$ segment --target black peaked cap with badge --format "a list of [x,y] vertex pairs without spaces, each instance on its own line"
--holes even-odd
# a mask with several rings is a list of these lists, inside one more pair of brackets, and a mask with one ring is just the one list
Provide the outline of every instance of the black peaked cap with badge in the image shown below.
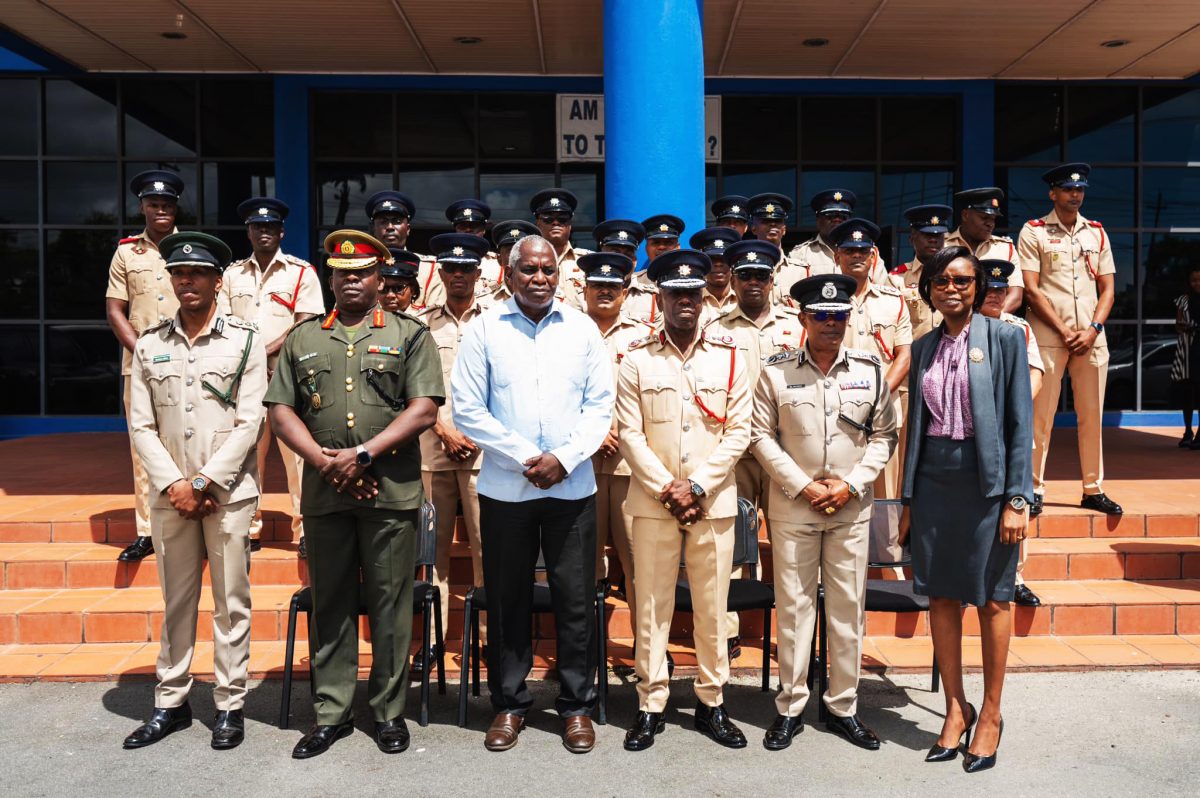
[[610,219],[597,224],[593,230],[594,239],[599,247],[608,246],[620,246],[636,249],[645,238],[645,229],[642,224],[636,221],[627,219]]
[[677,249],[662,253],[649,264],[647,271],[649,279],[657,284],[660,289],[689,290],[704,288],[707,284],[705,278],[711,270],[711,260],[704,253],[691,249]]
[[858,218],[852,218],[836,226],[830,233],[831,242],[837,248],[872,248],[881,233],[880,228],[869,220]]
[[551,188],[539,191],[534,195],[529,204],[530,211],[535,214],[559,212],[563,212],[573,215],[578,206],[578,199],[575,194],[564,188]]
[[771,220],[782,220],[787,218],[793,207],[793,203],[791,199],[779,193],[767,192],[752,196],[748,201],[751,216]]
[[699,250],[711,258],[718,257],[725,259],[727,248],[739,241],[741,237],[736,230],[726,227],[719,226],[706,228],[692,235],[689,241],[689,245],[692,249]]
[[857,198],[854,192],[841,188],[831,188],[816,193],[810,201],[810,207],[816,215],[829,214],[848,214],[852,213],[857,203]]
[[245,224],[258,223],[278,223],[282,224],[289,214],[289,206],[281,200],[270,197],[252,197],[239,204],[236,211]]
[[857,287],[857,281],[848,275],[840,274],[828,274],[811,276],[796,282],[790,287],[789,295],[806,311],[847,312],[852,309],[851,299]]
[[654,239],[679,238],[686,227],[682,218],[669,214],[658,214],[645,219],[642,223],[647,240]]
[[989,258],[979,260],[986,276],[988,289],[1000,288],[1007,289],[1009,278],[1016,267],[1009,260]]
[[416,208],[412,199],[407,195],[401,192],[393,190],[382,190],[370,196],[366,204],[367,217],[373,219],[377,213],[392,213],[399,214],[406,218],[411,219],[415,214]]
[[580,256],[577,262],[578,267],[585,273],[585,282],[601,284],[609,283],[623,285],[626,279],[632,272],[635,265],[633,260],[624,254],[613,252],[594,252]]
[[432,253],[437,263],[448,263],[478,266],[488,249],[488,243],[486,239],[476,235],[465,233],[444,233],[431,237],[429,244]]
[[1004,216],[1001,205],[1005,198],[1003,189],[996,187],[981,187],[958,192],[954,196],[955,201],[964,209],[968,209],[995,216]]
[[182,266],[195,266],[206,267],[222,273],[232,260],[232,252],[228,245],[217,237],[202,232],[188,231],[173,233],[163,238],[159,244],[159,248],[164,257],[167,271]]
[[469,223],[480,223],[485,224],[490,220],[492,209],[485,203],[476,199],[461,199],[450,204],[445,211],[446,218],[453,224],[464,222]]
[[770,241],[754,239],[749,239],[733,243],[726,251],[726,259],[731,268],[735,272],[748,269],[758,269],[773,272],[776,265],[782,257],[781,249]]
[[720,197],[712,203],[711,210],[715,219],[719,222],[723,219],[737,219],[742,221],[749,222],[749,198],[742,195],[731,194]]
[[387,247],[393,262],[389,264],[385,263],[380,270],[380,274],[386,277],[415,278],[418,273],[420,258],[417,254],[403,249]]
[[1087,188],[1091,168],[1089,164],[1081,162],[1073,162],[1059,165],[1043,173],[1042,178],[1049,186],[1056,188]]
[[184,182],[180,176],[174,172],[163,170],[148,170],[135,175],[131,180],[129,186],[131,192],[139,198],[154,196],[160,196],[178,200],[184,189]]
[[498,249],[503,246],[512,245],[524,238],[530,236],[541,236],[540,230],[533,223],[523,220],[505,220],[494,225],[491,234],[492,243]]
[[911,207],[905,210],[903,214],[910,225],[911,229],[918,232],[934,235],[948,232],[949,224],[953,211],[951,207],[939,204],[930,204]]

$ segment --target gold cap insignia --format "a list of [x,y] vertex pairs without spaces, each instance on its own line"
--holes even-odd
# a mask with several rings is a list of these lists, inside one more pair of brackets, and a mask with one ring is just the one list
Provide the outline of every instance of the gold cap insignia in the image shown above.
[[355,253],[355,244],[350,240],[344,240],[340,246],[340,250],[341,254],[350,255]]
[[152,184],[155,191],[161,191],[165,189],[165,184],[161,181],[156,181]]
[[999,204],[999,202],[998,198],[993,198],[992,197],[991,202],[992,207],[997,208],[998,208]]
[[659,231],[662,232],[668,232],[670,228],[669,227],[666,223],[662,223],[659,227]]
[[1002,274],[1002,270],[998,267],[992,269],[991,274],[992,277],[1000,277]]
[[470,208],[466,208],[462,210],[463,215],[470,217],[472,214],[472,209]]
[[746,260],[751,261],[757,261],[758,256],[756,252],[750,252],[746,254]]
[[186,244],[182,247],[182,251],[186,254],[190,254],[193,250],[192,244]]
[[859,241],[863,240],[864,236],[862,231],[856,230],[852,232],[851,238],[855,241]]
[[392,201],[387,200],[380,204],[380,207],[384,209],[390,209],[393,205]]
[[269,215],[269,209],[265,207],[260,207],[256,213],[261,216]]
[[976,347],[971,349],[969,352],[969,359],[975,363],[981,363],[984,359],[984,353],[980,348]]
[[733,213],[740,213],[741,209],[740,206],[735,204],[731,206],[729,210]]
[[684,264],[684,265],[679,266],[678,271],[680,276],[689,276],[692,270],[689,265]]
[[454,247],[452,250],[452,254],[456,256],[462,256],[465,250],[461,247]]
[[940,224],[940,220],[938,216],[934,215],[936,216],[931,217],[930,222],[931,225],[936,225]]
[[606,275],[611,274],[612,270],[611,266],[607,264],[603,264],[599,269],[600,273]]
[[766,213],[774,213],[776,209],[775,205],[772,203],[768,203],[764,209]]
[[822,298],[827,299],[834,299],[837,294],[836,286],[831,282],[826,282],[821,291]]
[[844,195],[839,191],[832,195],[834,200],[840,202],[843,198]]
[[617,233],[619,239],[626,240],[630,237],[627,231],[622,230]]
[[518,228],[514,228],[510,230],[509,235],[511,237],[516,237],[521,234],[521,230]]
[[556,206],[561,203],[560,202],[559,198],[555,197],[553,197],[549,199],[549,204],[555,206]]
[[722,239],[718,239],[713,241],[714,248],[724,249],[725,243]]
[[1078,181],[1082,178],[1081,177],[1080,173],[1076,172],[1075,173],[1071,173],[1070,178],[1073,181]]

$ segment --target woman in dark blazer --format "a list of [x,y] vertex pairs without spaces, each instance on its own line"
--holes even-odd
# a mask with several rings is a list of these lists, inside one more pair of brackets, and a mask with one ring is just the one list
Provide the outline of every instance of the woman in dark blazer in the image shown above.
[[[930,597],[930,626],[948,709],[941,733],[926,761],[948,761],[956,758],[960,739],[966,736],[963,769],[971,773],[994,766],[1003,727],[1000,705],[1011,632],[1010,604],[1014,594],[1019,542],[1026,536],[1028,503],[1032,501],[1032,403],[1025,341],[1019,328],[977,313],[986,295],[986,277],[978,260],[964,246],[943,249],[924,267],[917,290],[929,305],[943,316],[943,323],[914,343],[909,381],[909,417],[900,541],[910,538],[915,592]],[[984,700],[979,710],[967,702],[962,685],[962,602],[979,608],[984,675]]]

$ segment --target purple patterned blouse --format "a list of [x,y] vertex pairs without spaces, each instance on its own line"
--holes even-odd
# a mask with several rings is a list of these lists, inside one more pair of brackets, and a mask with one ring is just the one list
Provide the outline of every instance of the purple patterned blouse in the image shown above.
[[942,333],[932,361],[923,378],[922,387],[923,398],[929,410],[930,419],[927,436],[962,440],[975,437],[971,411],[968,368],[968,347],[970,324],[955,338]]

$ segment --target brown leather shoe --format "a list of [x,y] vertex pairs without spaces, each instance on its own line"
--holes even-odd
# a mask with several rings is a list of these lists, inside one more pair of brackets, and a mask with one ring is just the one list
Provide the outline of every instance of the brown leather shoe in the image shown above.
[[517,744],[519,734],[524,725],[524,717],[513,713],[500,713],[495,717],[486,734],[484,743],[487,750],[496,752],[509,750]]
[[590,717],[583,715],[566,717],[565,722],[565,728],[563,738],[563,743],[567,750],[573,753],[586,753],[591,751],[595,743],[595,733]]

